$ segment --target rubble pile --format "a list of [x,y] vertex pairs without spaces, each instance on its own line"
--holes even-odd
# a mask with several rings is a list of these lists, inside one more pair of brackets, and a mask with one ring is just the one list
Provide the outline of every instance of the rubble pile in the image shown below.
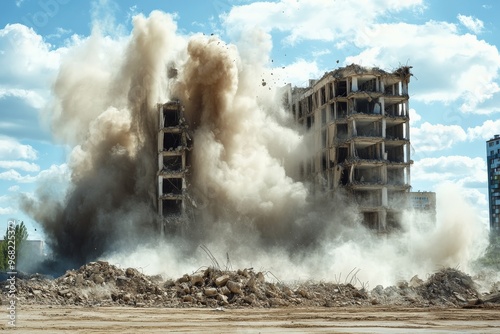
[[[291,285],[284,284],[275,278],[267,280],[271,273],[255,272],[252,268],[234,271],[221,270],[210,267],[201,269],[191,274],[186,274],[175,280],[171,279],[165,280],[160,276],[148,276],[133,268],[122,269],[103,261],[90,262],[76,270],[67,271],[64,275],[56,279],[51,279],[38,275],[34,275],[16,279],[17,298],[23,304],[100,306],[171,307],[286,307],[302,306],[339,307],[382,305],[401,305],[418,307],[433,306],[460,306],[480,304],[488,300],[493,303],[500,301],[495,295],[481,299],[473,281],[468,275],[453,269],[444,269],[434,274],[425,282],[415,277],[408,282],[404,281],[395,286],[386,287],[378,286],[371,291],[348,284],[339,284],[320,282],[310,282]],[[2,299],[7,300],[6,289],[2,290]]]
[[449,268],[449,269],[439,271],[431,276],[425,283],[418,287],[420,294],[433,305],[454,305],[479,299],[479,295],[475,284],[471,277],[458,270]]

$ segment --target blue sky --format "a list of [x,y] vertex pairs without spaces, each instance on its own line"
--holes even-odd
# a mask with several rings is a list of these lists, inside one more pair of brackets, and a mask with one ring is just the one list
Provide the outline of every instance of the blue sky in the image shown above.
[[17,203],[19,193],[34,193],[37,184],[45,184],[56,194],[63,194],[69,175],[66,159],[72,147],[58,142],[52,137],[48,120],[50,116],[51,85],[66,54],[97,29],[115,39],[125,38],[132,31],[131,17],[141,13],[147,16],[154,9],[174,14],[180,33],[187,36],[197,33],[215,34],[227,42],[241,45],[245,30],[260,29],[271,45],[268,56],[268,63],[283,83],[305,85],[308,79],[322,76],[324,72],[355,62],[365,66],[377,66],[390,71],[404,64],[414,66],[410,88],[412,158],[415,162],[412,168],[412,190],[435,190],[439,183],[450,182],[461,185],[465,197],[477,210],[479,219],[487,223],[487,184],[485,154],[485,141],[500,132],[500,80],[499,25],[500,3],[492,0],[477,1],[467,0],[350,0],[213,1],[125,1],[29,0],[6,0],[1,3],[0,20],[0,214],[1,227],[11,217],[24,220],[33,239],[44,237],[37,223],[22,213]]

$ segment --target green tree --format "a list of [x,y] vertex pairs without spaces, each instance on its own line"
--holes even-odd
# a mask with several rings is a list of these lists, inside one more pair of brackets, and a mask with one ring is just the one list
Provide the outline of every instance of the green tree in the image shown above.
[[[27,229],[23,221],[19,224],[15,224],[14,228],[10,225],[8,226],[6,231],[2,242],[0,246],[0,270],[10,270],[9,259],[14,259],[14,261],[18,261],[20,250],[24,242],[28,238],[28,234]],[[10,241],[15,240],[15,255],[16,256],[12,257],[12,247],[10,249],[11,251],[9,255],[9,245],[12,246],[13,246],[12,242],[9,244],[9,239]]]

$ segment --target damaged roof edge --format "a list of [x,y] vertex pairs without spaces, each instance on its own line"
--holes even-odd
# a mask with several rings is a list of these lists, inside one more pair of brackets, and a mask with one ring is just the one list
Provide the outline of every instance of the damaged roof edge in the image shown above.
[[[410,76],[412,76],[411,70],[412,66],[402,66],[390,72],[383,70],[378,67],[364,67],[360,65],[354,63],[347,66],[336,69],[332,71],[327,72],[320,78],[314,81],[318,82],[322,81],[325,77],[331,76],[337,79],[355,75],[369,74],[373,74],[383,76],[396,76],[400,77],[404,80],[408,80]],[[296,87],[292,87],[297,90],[302,89],[306,90],[310,87]]]

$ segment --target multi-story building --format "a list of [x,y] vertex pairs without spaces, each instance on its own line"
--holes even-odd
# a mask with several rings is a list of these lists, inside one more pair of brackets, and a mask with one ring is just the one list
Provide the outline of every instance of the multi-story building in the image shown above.
[[420,191],[416,192],[410,192],[407,194],[408,208],[421,212],[424,212],[429,214],[431,218],[435,221],[436,215],[436,193],[427,191]]
[[489,215],[490,231],[494,233],[500,233],[500,135],[495,135],[494,137],[486,142],[487,158],[488,187],[489,211]]
[[300,166],[300,174],[303,180],[310,180],[314,190],[332,193],[344,191],[350,200],[357,202],[365,225],[380,232],[385,232],[398,227],[406,204],[406,194],[410,188],[410,136],[408,94],[408,86],[411,74],[408,66],[401,67],[393,72],[387,72],[377,68],[366,68],[354,64],[326,73],[320,80],[310,80],[309,88],[289,88],[289,107],[296,122],[305,128],[312,135],[311,153]]
[[160,219],[160,232],[164,233],[167,221],[174,223],[180,220],[185,213],[186,203],[186,175],[188,170],[190,142],[190,138],[187,124],[183,116],[183,108],[179,101],[173,101],[163,104],[158,104],[159,123],[158,142],[158,166],[157,181],[158,185],[157,198],[157,203],[158,215],[163,219]]

